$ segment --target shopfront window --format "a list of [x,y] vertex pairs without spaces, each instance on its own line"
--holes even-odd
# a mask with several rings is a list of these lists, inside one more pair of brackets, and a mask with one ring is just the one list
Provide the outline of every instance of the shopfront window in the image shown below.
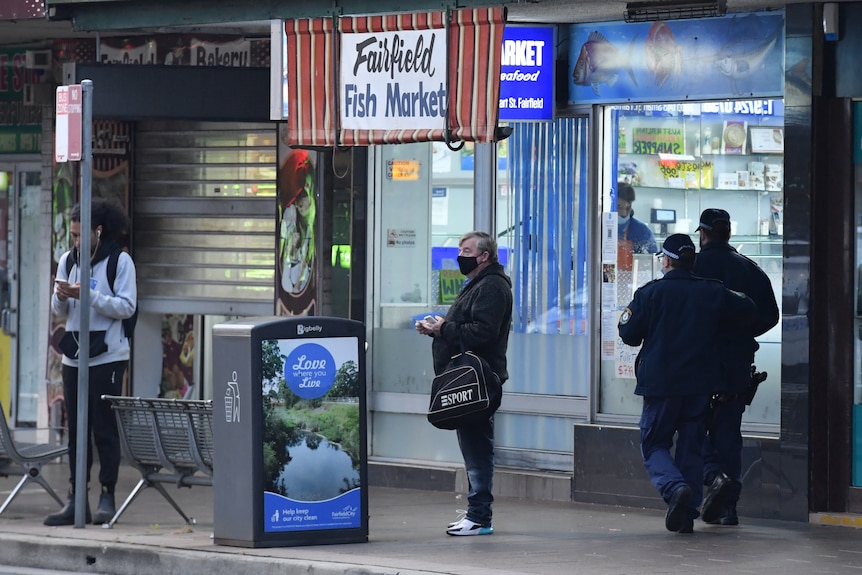
[[[602,225],[602,295],[601,366],[599,412],[610,415],[639,415],[641,399],[634,395],[634,363],[638,349],[623,345],[616,332],[617,319],[638,287],[661,276],[654,254],[670,233],[686,233],[698,244],[696,229],[701,211],[706,208],[723,208],[731,214],[731,245],[757,263],[768,274],[779,304],[782,281],[784,117],[782,100],[759,100],[698,103],[607,106],[603,118],[604,125],[601,181]],[[749,424],[778,424],[780,415],[781,323],[759,338],[760,347],[754,359],[758,368],[770,375],[743,416]]]
[[[513,135],[505,142],[509,146],[507,171],[502,173],[498,209],[498,240],[502,251],[508,254],[506,269],[513,281],[514,299],[512,349],[520,349],[517,357],[510,356],[510,372],[515,371],[509,391],[585,397],[589,394],[590,371],[588,325],[590,318],[590,298],[588,277],[587,208],[587,118],[562,118],[551,122],[521,123],[515,125]],[[545,377],[534,377],[541,372]]]
[[[397,353],[383,352],[374,356],[382,376],[375,379],[375,391],[426,393],[429,378],[417,377],[414,371],[431,373],[429,340],[415,333],[414,322],[429,314],[444,314],[460,289],[464,279],[458,270],[457,260],[459,240],[462,234],[473,229],[473,154],[466,147],[456,152],[451,150],[442,142],[383,146],[378,148],[380,246],[379,283],[379,329],[375,333],[377,350],[401,350]],[[416,361],[405,362],[404,357],[414,357]]]
[[[414,321],[428,314],[444,315],[465,282],[456,265],[460,236],[475,228],[475,205],[494,209],[500,260],[514,284],[513,331],[509,338],[507,398],[496,418],[497,457],[500,464],[564,470],[571,469],[572,424],[588,418],[588,397],[591,379],[588,277],[587,118],[568,118],[555,121],[517,124],[511,137],[496,145],[497,190],[475,188],[476,161],[494,161],[485,154],[475,155],[469,143],[456,153],[440,142],[375,147],[375,250],[373,338],[371,342],[374,405],[372,441],[375,456],[459,461],[456,444],[442,443],[426,430],[427,393],[433,373],[429,339],[416,333]],[[416,441],[402,441],[406,434]]]

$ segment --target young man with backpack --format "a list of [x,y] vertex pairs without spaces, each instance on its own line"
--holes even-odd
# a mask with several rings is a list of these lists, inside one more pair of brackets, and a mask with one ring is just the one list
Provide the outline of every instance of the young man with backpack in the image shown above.
[[[121,453],[116,420],[109,403],[101,399],[102,394],[122,395],[122,385],[130,356],[130,338],[137,312],[136,270],[131,256],[122,250],[117,242],[128,229],[128,217],[118,205],[99,199],[93,199],[91,209],[91,266],[89,323],[90,327],[88,417],[88,443],[91,437],[99,454],[101,491],[96,514],[91,515],[88,501],[85,515],[87,522],[98,524],[110,522],[116,510],[114,490],[117,482]],[[75,246],[59,259],[51,310],[57,317],[66,319],[65,334],[59,345],[62,352],[62,375],[69,441],[70,490],[66,504],[59,512],[48,515],[43,522],[48,526],[74,525],[75,507],[74,486],[76,471],[79,334],[81,315],[80,256],[81,208],[78,204],[70,213],[70,232]],[[89,484],[93,451],[87,450],[87,480]]]

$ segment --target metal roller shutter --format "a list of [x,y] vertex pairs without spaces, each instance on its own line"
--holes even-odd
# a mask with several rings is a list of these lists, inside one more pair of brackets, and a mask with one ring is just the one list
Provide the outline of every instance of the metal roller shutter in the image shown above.
[[137,123],[136,130],[133,218],[133,250],[138,272],[139,308],[145,312],[239,315],[270,315],[274,310],[275,220],[277,132],[274,124],[215,123],[153,121]]

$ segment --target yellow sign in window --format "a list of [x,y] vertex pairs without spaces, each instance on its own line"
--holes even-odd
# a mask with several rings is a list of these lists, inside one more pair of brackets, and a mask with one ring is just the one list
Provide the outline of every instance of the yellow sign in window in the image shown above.
[[414,181],[419,179],[419,174],[420,162],[417,160],[390,160],[388,163],[388,175],[391,180],[400,181]]

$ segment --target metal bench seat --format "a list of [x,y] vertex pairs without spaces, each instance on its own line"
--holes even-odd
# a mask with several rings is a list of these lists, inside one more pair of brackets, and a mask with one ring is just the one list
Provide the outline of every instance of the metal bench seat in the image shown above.
[[110,401],[117,419],[122,451],[127,462],[141,473],[141,479],[107,525],[111,528],[130,504],[145,489],[152,486],[164,497],[188,524],[194,524],[196,520],[188,517],[164,488],[164,483],[173,483],[179,487],[190,487],[194,485],[212,485],[212,401],[114,396],[104,395],[103,399]]
[[31,482],[35,482],[44,488],[61,506],[64,502],[40,473],[42,466],[68,453],[68,446],[52,443],[39,444],[15,442],[6,418],[2,403],[0,401],[0,475],[5,476],[22,473],[21,479],[0,507],[0,515],[4,512],[9,505],[26,485]]

